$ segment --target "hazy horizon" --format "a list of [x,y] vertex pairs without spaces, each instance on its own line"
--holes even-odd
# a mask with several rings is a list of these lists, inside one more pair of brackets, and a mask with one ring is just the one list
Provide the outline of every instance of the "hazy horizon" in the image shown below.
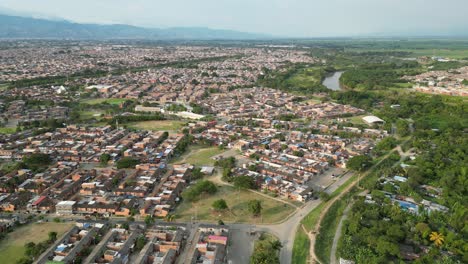
[[0,10],[15,15],[24,15],[40,18],[63,19],[79,23],[122,24],[154,28],[187,27],[203,27],[266,34],[277,37],[296,37],[301,38],[318,37],[382,36],[405,35],[417,36],[430,35],[434,36],[467,35],[468,17],[465,13],[468,8],[468,0],[346,0],[291,0],[287,1],[271,0],[210,0],[188,1],[175,0],[170,2],[158,0],[99,0],[82,0],[78,2],[72,2],[60,0],[0,0]]

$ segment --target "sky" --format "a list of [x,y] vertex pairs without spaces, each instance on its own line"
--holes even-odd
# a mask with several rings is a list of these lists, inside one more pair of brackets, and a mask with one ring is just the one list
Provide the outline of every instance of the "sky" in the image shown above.
[[468,35],[468,0],[0,0],[0,12],[6,10],[11,13],[44,18],[59,18],[82,23],[115,24],[126,24],[138,26],[162,28],[173,27],[206,27],[216,29],[228,29],[246,32],[261,33],[279,37],[318,37],[385,36],[407,35],[420,36]]

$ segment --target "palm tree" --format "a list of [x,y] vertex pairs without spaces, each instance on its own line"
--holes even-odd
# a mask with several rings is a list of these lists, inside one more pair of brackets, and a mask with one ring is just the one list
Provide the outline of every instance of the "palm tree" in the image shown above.
[[444,241],[444,237],[442,233],[440,233],[433,231],[435,232],[431,232],[430,236],[430,240],[433,241],[436,246],[440,246],[442,245]]
[[175,218],[175,215],[171,214],[167,214],[165,218],[166,222],[173,222]]

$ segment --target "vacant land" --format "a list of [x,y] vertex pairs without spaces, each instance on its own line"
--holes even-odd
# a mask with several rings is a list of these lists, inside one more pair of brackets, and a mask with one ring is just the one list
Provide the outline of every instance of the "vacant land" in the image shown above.
[[102,110],[90,110],[86,111],[81,111],[79,112],[81,120],[82,119],[92,119],[90,118],[100,119],[102,114],[104,114],[104,111]]
[[181,128],[183,127],[186,122],[177,120],[162,120],[160,121],[149,121],[133,122],[128,124],[128,126],[132,128],[139,129],[154,131],[162,131],[173,132],[177,131]]
[[[200,201],[192,203],[193,202],[182,202],[177,208],[175,213],[178,220],[185,221],[190,221],[192,217],[197,216],[197,220],[201,221],[216,222],[220,219],[226,222],[261,223],[272,223],[277,222],[285,218],[294,211],[294,207],[246,190],[239,190],[230,186],[219,186],[218,191],[216,194],[210,196],[202,197]],[[263,209],[261,217],[252,217],[251,213],[248,210],[248,200],[257,199],[261,201]],[[227,202],[229,209],[224,212],[217,212],[212,209],[212,203],[219,199],[223,199]]]
[[358,116],[354,116],[349,118],[349,121],[354,124],[359,125],[367,125],[367,124],[362,118],[366,116],[367,115],[360,115]]
[[213,166],[215,161],[211,158],[222,153],[226,150],[222,150],[217,147],[190,146],[188,151],[184,155],[177,159],[171,162],[175,164],[187,163],[192,164],[198,166],[202,166],[204,165],[209,166]]
[[83,103],[88,103],[86,104],[94,105],[103,103],[107,103],[113,105],[118,105],[127,100],[129,100],[130,99],[120,98],[97,98],[95,99],[89,99],[83,100]]
[[16,128],[14,127],[0,127],[0,134],[11,134],[16,132]]
[[16,263],[16,261],[23,257],[25,252],[24,245],[29,242],[39,243],[48,239],[48,233],[53,231],[58,233],[57,238],[58,238],[71,228],[74,225],[70,223],[56,223],[49,222],[45,223],[35,223],[20,227],[8,234],[6,238],[0,242],[0,263]]

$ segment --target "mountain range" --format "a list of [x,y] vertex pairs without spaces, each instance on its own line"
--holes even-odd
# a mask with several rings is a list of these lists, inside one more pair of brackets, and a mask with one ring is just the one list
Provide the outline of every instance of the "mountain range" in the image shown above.
[[137,39],[160,40],[204,40],[225,39],[229,40],[240,39],[264,39],[272,37],[266,35],[228,30],[213,29],[197,27],[157,28],[149,28],[120,24],[107,25],[93,24],[83,24],[62,20],[53,20],[0,14],[0,39]]

